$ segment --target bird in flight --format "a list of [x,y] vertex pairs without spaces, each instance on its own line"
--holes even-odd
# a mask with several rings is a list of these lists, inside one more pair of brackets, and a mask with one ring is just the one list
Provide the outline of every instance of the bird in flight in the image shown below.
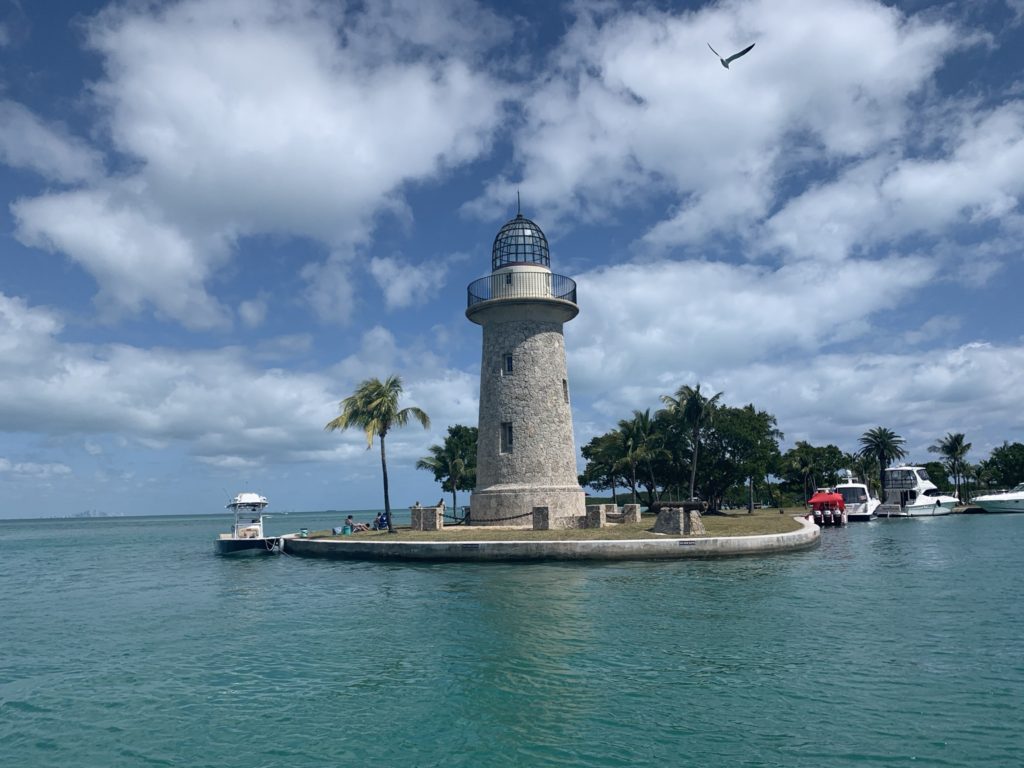
[[715,49],[708,44],[709,47],[714,54],[719,57],[722,66],[728,69],[731,62],[741,57],[747,53],[753,48],[755,44],[752,44],[744,49],[726,58],[721,57]]

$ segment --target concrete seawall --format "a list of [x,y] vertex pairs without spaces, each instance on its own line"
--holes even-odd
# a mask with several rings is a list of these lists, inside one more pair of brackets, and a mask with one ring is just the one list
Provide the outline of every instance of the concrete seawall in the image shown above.
[[288,538],[284,540],[284,551],[290,555],[335,559],[439,562],[522,561],[602,561],[724,557],[762,554],[807,549],[820,543],[820,527],[803,517],[795,517],[801,526],[799,530],[787,533],[733,537],[665,538],[619,540],[499,541],[447,542],[354,541],[349,540]]

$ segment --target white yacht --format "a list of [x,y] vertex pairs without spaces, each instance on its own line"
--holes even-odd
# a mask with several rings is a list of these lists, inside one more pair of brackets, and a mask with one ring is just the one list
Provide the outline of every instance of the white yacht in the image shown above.
[[985,512],[992,513],[1024,512],[1024,482],[1009,491],[978,496],[972,499],[972,504],[982,508]]
[[877,508],[881,505],[880,500],[871,496],[868,486],[855,478],[848,471],[846,480],[836,485],[834,490],[842,496],[844,501],[846,514],[849,521],[865,521],[870,520],[875,516]]
[[930,479],[925,468],[918,466],[901,466],[885,469],[884,474],[884,499],[875,512],[878,517],[912,517],[946,515],[952,513],[955,506],[959,503],[956,497],[942,493]]
[[231,532],[220,534],[215,543],[215,552],[223,555],[277,553],[282,549],[280,537],[266,538],[263,530],[264,510],[268,504],[266,497],[252,492],[243,492],[236,495],[227,506],[234,514]]

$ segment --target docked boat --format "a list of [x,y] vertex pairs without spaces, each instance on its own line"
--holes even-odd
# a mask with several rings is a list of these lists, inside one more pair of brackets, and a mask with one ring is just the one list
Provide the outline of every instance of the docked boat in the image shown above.
[[981,508],[988,513],[1024,512],[1024,482],[1006,492],[981,495],[972,499],[972,504]]
[[813,519],[816,524],[823,527],[828,526],[841,526],[846,524],[848,519],[843,498],[841,494],[820,488],[808,501],[812,508]]
[[836,485],[835,492],[841,495],[844,501],[846,514],[849,521],[868,521],[874,517],[881,501],[871,496],[868,486],[858,480],[848,473],[846,481]]
[[244,492],[236,495],[227,506],[233,513],[232,530],[228,533],[221,533],[215,543],[216,554],[227,555],[250,555],[279,553],[283,545],[280,537],[266,537],[264,533],[264,511],[268,504],[266,497],[252,492]]
[[956,497],[942,493],[930,479],[925,468],[918,466],[901,466],[885,469],[883,478],[884,500],[877,508],[876,517],[917,517],[946,515],[952,513],[955,506],[959,503]]

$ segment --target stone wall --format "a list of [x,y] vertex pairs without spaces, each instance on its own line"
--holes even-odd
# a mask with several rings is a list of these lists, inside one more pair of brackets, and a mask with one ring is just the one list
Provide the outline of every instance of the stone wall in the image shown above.
[[538,505],[550,508],[553,516],[572,516],[583,517],[585,513],[585,492],[579,487],[559,488],[523,485],[509,486],[497,485],[487,489],[474,491],[470,498],[470,515],[471,525],[493,525],[531,527],[532,509]]
[[540,506],[532,509],[532,530],[541,530],[576,529],[587,527],[587,516],[556,514],[548,506]]
[[664,537],[642,540],[582,540],[459,542],[394,542],[395,537],[344,537],[337,539],[307,539],[288,537],[283,538],[283,551],[293,555],[345,559],[442,562],[461,561],[582,561],[641,560],[667,558],[694,558],[748,555],[793,551],[814,547],[820,543],[821,528],[801,516],[794,519],[801,528],[793,532],[755,536],[678,538]]

